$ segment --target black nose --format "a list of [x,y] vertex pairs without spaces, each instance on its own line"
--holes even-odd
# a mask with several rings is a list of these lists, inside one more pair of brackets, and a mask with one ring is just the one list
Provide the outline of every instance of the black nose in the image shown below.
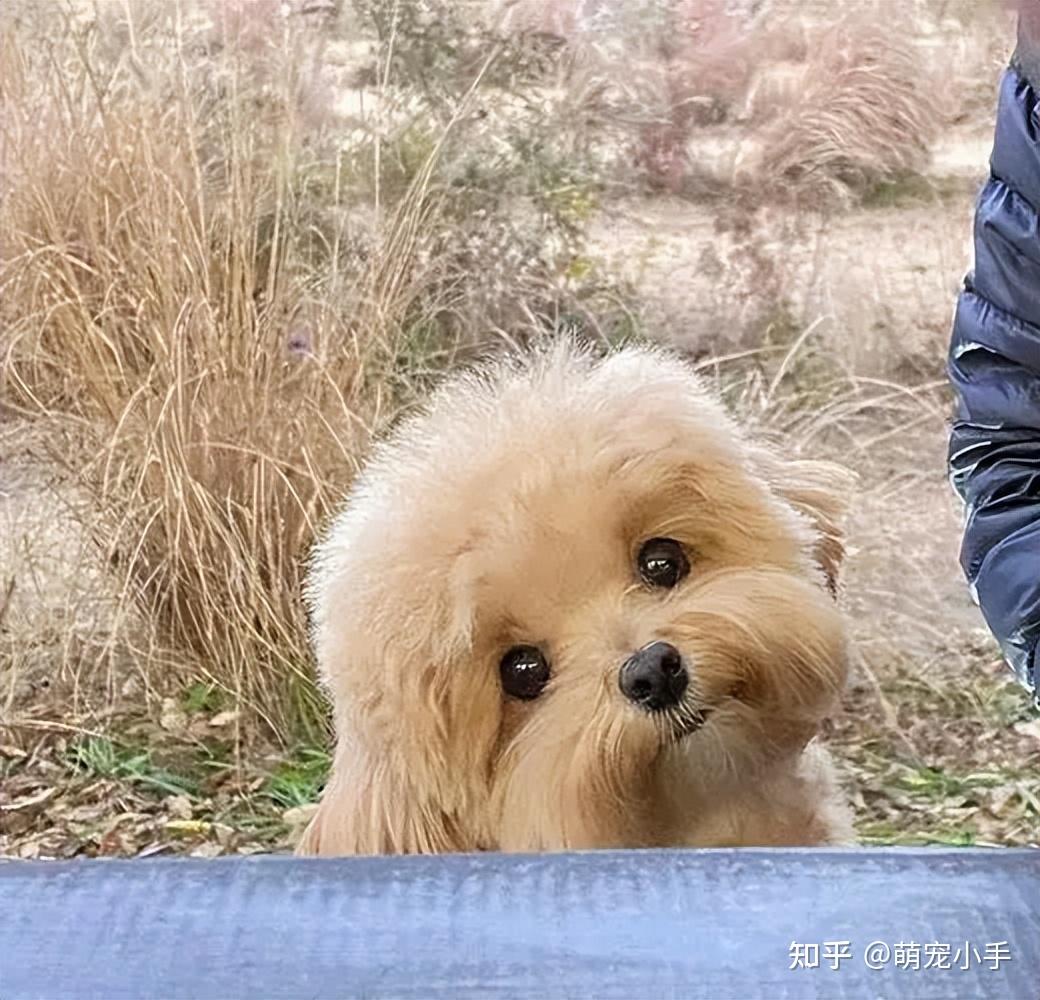
[[658,711],[677,705],[688,684],[688,676],[679,651],[668,642],[656,641],[639,650],[622,665],[619,674],[619,685],[624,695],[631,701],[647,711]]

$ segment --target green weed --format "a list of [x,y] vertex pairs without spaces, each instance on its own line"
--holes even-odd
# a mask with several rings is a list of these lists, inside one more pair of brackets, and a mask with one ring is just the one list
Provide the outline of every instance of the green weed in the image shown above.
[[102,736],[89,736],[73,742],[68,751],[68,761],[73,769],[90,776],[123,781],[164,794],[193,796],[199,793],[198,783],[188,776],[170,771],[155,764],[150,751],[117,742]]

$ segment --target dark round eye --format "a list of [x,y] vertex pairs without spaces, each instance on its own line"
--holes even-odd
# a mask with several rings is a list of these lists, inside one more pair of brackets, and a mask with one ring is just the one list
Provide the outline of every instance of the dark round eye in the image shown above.
[[536,646],[520,645],[509,649],[500,662],[500,673],[503,690],[510,696],[524,700],[533,700],[540,695],[550,677],[550,666],[544,655]]
[[652,587],[670,589],[674,587],[689,574],[690,565],[682,546],[677,541],[667,538],[654,538],[645,542],[640,549],[637,560],[639,575],[646,584]]

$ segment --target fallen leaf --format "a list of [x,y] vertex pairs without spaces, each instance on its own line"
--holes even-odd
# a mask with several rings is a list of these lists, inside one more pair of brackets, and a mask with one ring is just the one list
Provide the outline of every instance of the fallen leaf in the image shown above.
[[999,786],[991,790],[989,798],[988,808],[993,815],[999,817],[1011,800],[1017,797],[1017,788],[1013,785],[1009,784],[1007,785]]
[[166,823],[164,827],[167,831],[180,836],[192,836],[205,834],[209,831],[211,824],[203,820],[187,819],[185,820],[171,820]]
[[282,813],[283,822],[291,828],[296,828],[304,825],[309,822],[316,813],[319,807],[317,803],[289,808]]
[[189,852],[189,856],[203,858],[215,858],[223,853],[223,849],[220,844],[213,842],[208,842],[200,845]]
[[98,854],[102,856],[121,856],[127,853],[129,845],[129,837],[124,831],[115,828],[108,831],[101,839],[98,845]]
[[121,696],[128,699],[133,699],[141,695],[142,689],[142,685],[139,679],[134,676],[129,676],[123,684],[120,690]]
[[13,812],[21,810],[27,810],[44,803],[57,794],[58,790],[56,787],[48,787],[35,794],[16,799],[7,804],[0,804],[0,812]]
[[63,821],[75,823],[93,823],[105,816],[111,811],[111,806],[107,801],[95,804],[86,804],[72,807],[62,812],[60,817]]
[[189,798],[184,795],[174,795],[165,799],[164,802],[167,810],[174,819],[184,821],[191,820],[193,816],[193,807]]
[[209,833],[210,824],[204,819],[170,819],[163,826],[164,830],[180,837],[197,837]]
[[187,727],[188,719],[186,714],[174,698],[163,698],[160,715],[160,725],[164,730],[176,733],[183,732]]

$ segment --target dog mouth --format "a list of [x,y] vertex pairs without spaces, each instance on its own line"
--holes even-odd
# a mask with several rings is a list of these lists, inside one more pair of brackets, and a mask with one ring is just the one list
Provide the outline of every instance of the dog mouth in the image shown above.
[[712,713],[712,706],[682,704],[667,714],[665,721],[671,742],[677,743],[693,735],[704,727]]

